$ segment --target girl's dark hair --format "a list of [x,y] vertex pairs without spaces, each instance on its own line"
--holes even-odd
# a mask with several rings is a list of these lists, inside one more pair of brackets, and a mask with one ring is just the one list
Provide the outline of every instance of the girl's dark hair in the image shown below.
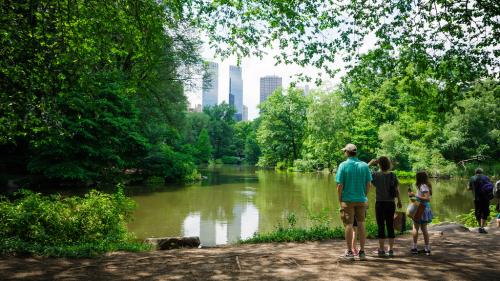
[[382,156],[378,158],[378,163],[382,171],[387,171],[391,169],[391,163],[387,156]]
[[418,171],[416,174],[416,185],[418,189],[422,184],[426,184],[429,188],[430,192],[430,195],[432,195],[432,186],[429,180],[428,174],[424,171]]

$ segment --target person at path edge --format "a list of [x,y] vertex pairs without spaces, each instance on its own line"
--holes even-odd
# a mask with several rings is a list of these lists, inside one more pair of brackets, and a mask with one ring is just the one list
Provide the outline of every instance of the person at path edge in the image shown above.
[[393,249],[395,236],[394,229],[394,218],[396,207],[395,198],[397,198],[397,207],[400,208],[402,207],[401,199],[398,186],[400,185],[396,175],[390,171],[391,167],[391,162],[386,156],[382,156],[377,159],[372,159],[368,164],[369,166],[374,165],[379,165],[380,171],[372,173],[372,183],[376,190],[376,204],[375,202],[376,220],[378,228],[379,247],[376,254],[380,257],[386,257],[385,246],[385,239],[386,237],[385,230],[387,227],[387,236],[389,243],[388,253],[389,257],[393,257],[394,253]]
[[412,230],[413,241],[411,249],[411,253],[415,255],[419,253],[417,246],[418,236],[419,229],[421,229],[424,239],[424,251],[427,256],[431,256],[430,240],[427,225],[432,222],[433,216],[430,204],[431,199],[432,195],[432,186],[429,180],[428,174],[424,171],[420,171],[416,173],[416,182],[417,192],[416,194],[411,191],[408,192],[409,198],[414,197],[419,203],[424,205],[425,209],[419,218],[413,218],[413,232]]
[[360,161],[356,156],[358,150],[354,144],[347,144],[342,150],[347,158],[347,160],[341,163],[338,168],[336,175],[337,189],[341,210],[341,218],[345,226],[345,237],[347,246],[347,250],[344,256],[347,259],[354,260],[354,256],[352,246],[354,217],[356,216],[358,227],[358,231],[360,246],[358,256],[360,260],[365,260],[366,256],[364,250],[366,237],[365,228],[365,215],[368,204],[367,196],[372,178],[367,162]]
[[473,191],[474,196],[474,200],[475,216],[478,222],[479,226],[478,232],[484,234],[488,232],[484,228],[486,224],[489,214],[489,199],[484,196],[481,191],[481,187],[485,184],[489,182],[489,178],[483,174],[483,170],[480,168],[475,169],[475,175],[470,178],[468,189]]

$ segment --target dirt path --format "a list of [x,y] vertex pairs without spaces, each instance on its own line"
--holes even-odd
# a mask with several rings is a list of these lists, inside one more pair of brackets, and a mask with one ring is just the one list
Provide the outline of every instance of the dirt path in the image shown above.
[[[377,258],[370,254],[367,261],[346,262],[339,258],[345,244],[341,241],[312,242],[302,244],[294,243],[246,245],[204,249],[186,249],[140,253],[112,253],[97,259],[16,258],[8,257],[0,258],[0,280],[387,280],[500,280],[500,229],[491,229],[489,234],[482,235],[471,233],[432,235],[433,256],[411,256],[408,252],[410,241],[409,235],[398,239],[395,259]],[[377,248],[376,240],[369,240],[367,248],[369,253]]]

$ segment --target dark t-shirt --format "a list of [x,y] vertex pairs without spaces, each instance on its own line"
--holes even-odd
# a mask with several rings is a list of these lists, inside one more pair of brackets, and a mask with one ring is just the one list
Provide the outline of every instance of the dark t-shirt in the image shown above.
[[469,188],[472,189],[474,196],[474,200],[477,201],[489,201],[485,199],[484,199],[482,195],[478,190],[478,189],[482,187],[480,186],[486,182],[486,180],[490,180],[485,176],[480,174],[479,175],[475,175],[470,178],[469,183]]
[[392,196],[390,190],[391,186],[391,182],[394,181],[396,188],[399,184],[397,177],[391,172],[386,174],[382,172],[372,172],[372,183],[376,188],[376,201],[394,202],[394,196]]

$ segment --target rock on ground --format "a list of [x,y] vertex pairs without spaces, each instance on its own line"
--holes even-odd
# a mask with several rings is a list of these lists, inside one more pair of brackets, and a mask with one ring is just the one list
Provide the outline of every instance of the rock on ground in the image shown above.
[[149,238],[145,239],[146,243],[153,245],[154,249],[159,250],[166,250],[180,248],[191,248],[200,246],[200,241],[199,237],[165,237],[163,238]]
[[444,222],[438,224],[430,225],[428,228],[429,232],[439,232],[440,234],[447,233],[456,233],[467,232],[471,231],[468,228],[461,224],[451,222]]

